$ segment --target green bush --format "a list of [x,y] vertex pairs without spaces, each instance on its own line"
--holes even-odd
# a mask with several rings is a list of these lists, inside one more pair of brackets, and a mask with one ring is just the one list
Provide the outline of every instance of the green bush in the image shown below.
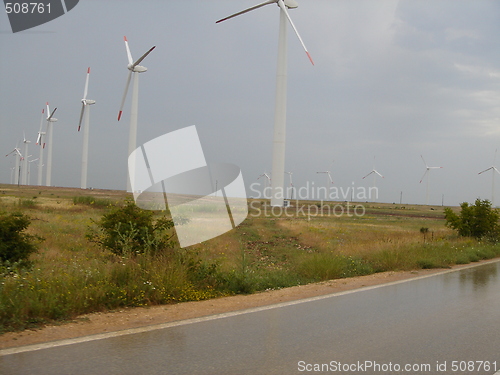
[[154,252],[172,247],[171,238],[172,238],[171,229],[174,225],[173,221],[164,217],[154,220],[154,215],[153,211],[142,210],[132,201],[127,201],[124,207],[116,208],[109,213],[102,216],[102,219],[93,222],[97,228],[90,228],[86,237],[91,241],[97,243],[117,255],[134,255]]
[[7,264],[21,263],[25,265],[29,264],[28,259],[31,254],[37,251],[37,243],[43,239],[38,236],[30,235],[25,232],[31,222],[29,217],[20,213],[15,213],[9,214],[0,212],[0,263]]
[[451,228],[456,230],[460,236],[479,238],[488,237],[494,239],[498,238],[500,233],[498,221],[500,216],[497,210],[491,207],[491,201],[477,199],[474,205],[469,205],[469,203],[465,202],[461,204],[461,211],[458,215],[449,208],[445,208],[445,213],[446,225]]

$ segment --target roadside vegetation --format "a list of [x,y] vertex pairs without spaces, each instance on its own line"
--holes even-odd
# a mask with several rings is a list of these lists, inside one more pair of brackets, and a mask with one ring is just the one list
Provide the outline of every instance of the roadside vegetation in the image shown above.
[[[443,211],[443,207],[364,203],[364,215],[335,215],[334,207],[310,201],[318,208],[312,217],[303,210],[297,215],[270,217],[263,214],[266,202],[254,201],[247,219],[236,229],[204,243],[184,249],[179,248],[169,213],[139,210],[124,192],[82,190],[0,185],[0,236],[5,235],[14,240],[30,244],[19,259],[8,259],[4,254],[13,254],[12,250],[5,251],[7,242],[1,237],[0,243],[0,332],[24,329],[75,318],[82,314],[133,306],[146,306],[200,300],[241,293],[251,293],[332,279],[364,275],[376,272],[448,267],[500,256],[500,246],[497,242],[498,234],[490,228],[485,235],[475,236],[460,232],[456,222],[469,217],[469,205]],[[498,213],[482,200],[480,212],[498,224]],[[334,203],[337,207],[346,203]]]

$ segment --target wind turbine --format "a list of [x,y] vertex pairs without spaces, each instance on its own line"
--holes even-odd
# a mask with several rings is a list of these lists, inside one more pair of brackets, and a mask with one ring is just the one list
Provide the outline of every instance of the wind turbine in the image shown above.
[[[120,121],[123,112],[123,108],[132,75],[133,74],[133,81],[132,98],[130,118],[129,143],[128,154],[129,156],[136,148],[137,129],[138,107],[138,91],[139,85],[138,74],[147,71],[147,67],[138,65],[155,49],[155,45],[151,48],[138,59],[134,62],[131,54],[126,36],[124,36],[124,40],[129,64],[127,67],[129,72],[120,108],[118,116],[118,121]],[[131,192],[131,183],[127,171],[127,191]]]
[[330,184],[334,184],[333,180],[331,176],[331,172],[329,171],[319,171],[318,174],[326,174],[327,176],[327,182],[326,187],[327,187],[325,199],[326,201],[329,195],[328,193],[330,189]]
[[48,114],[47,120],[46,135],[48,138],[48,153],[47,158],[46,181],[46,186],[51,186],[52,156],[52,147],[53,133],[52,124],[58,121],[53,116],[57,108],[51,113],[49,107],[49,102],[46,103],[47,109],[47,116]]
[[38,135],[36,143],[36,145],[40,146],[40,151],[38,161],[39,159],[38,168],[38,176],[37,185],[41,186],[42,184],[43,161],[43,151],[45,147],[45,132],[42,132],[43,123],[44,117],[45,119],[44,113],[45,109],[42,109],[42,113]]
[[266,172],[262,174],[257,178],[258,181],[261,177],[265,177],[266,179],[265,187],[264,188],[263,193],[263,197],[266,198],[265,193],[266,190],[269,185],[272,184],[272,180],[267,172]]
[[22,167],[21,184],[24,185],[28,185],[28,144],[32,142],[27,140],[25,136],[25,132],[23,130],[24,155],[26,156],[23,159]]
[[87,99],[88,86],[90,73],[90,67],[88,67],[84,91],[83,99],[81,99],[82,105],[79,124],[78,131],[80,131],[83,118],[85,115],[85,121],[83,133],[83,148],[82,152],[81,189],[86,189],[87,187],[88,154],[89,132],[89,116],[90,108],[89,106],[95,104],[95,100]]
[[[384,178],[384,176],[378,172],[375,168],[375,161],[374,162],[374,166],[370,173],[369,173],[362,178],[363,179],[364,179],[369,176],[373,174],[373,186],[376,190],[376,179],[377,175],[381,177],[382,178]],[[377,194],[376,192],[377,196],[376,198],[378,198],[378,192]],[[375,156],[374,159],[375,160]]]
[[426,205],[430,204],[429,203],[429,189],[430,171],[432,169],[439,169],[444,167],[432,167],[428,166],[424,159],[422,155],[421,156],[421,157],[426,167],[426,170],[420,181],[420,184],[426,176],[427,175],[426,197]]
[[20,181],[20,174],[21,170],[20,163],[24,159],[16,143],[16,146],[11,152],[4,156],[6,156],[6,157],[12,154],[14,154],[16,158],[15,170],[14,175],[14,185],[18,185]]
[[293,172],[284,172],[289,175],[289,179],[291,191],[291,195],[290,200],[293,200],[294,185],[293,184],[292,178]]
[[499,174],[500,174],[500,172],[495,165],[497,150],[495,150],[495,154],[493,162],[493,165],[489,168],[478,173],[479,174],[481,174],[490,170],[492,171],[492,198],[491,203],[494,208],[495,189],[495,172]]
[[313,61],[299,34],[288,13],[287,9],[293,9],[298,7],[296,0],[269,0],[219,20],[215,23],[218,23],[267,5],[276,3],[280,9],[280,20],[278,50],[275,111],[273,149],[272,176],[273,174],[272,188],[271,206],[284,206],[284,188],[286,124],[287,64],[287,23],[289,22],[296,34],[310,61],[314,65]]

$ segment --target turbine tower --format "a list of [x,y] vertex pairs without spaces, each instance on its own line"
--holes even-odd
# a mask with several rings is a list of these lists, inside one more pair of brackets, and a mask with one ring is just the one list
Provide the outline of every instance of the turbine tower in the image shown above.
[[36,145],[40,146],[40,149],[38,161],[38,175],[37,184],[38,186],[42,186],[43,173],[43,153],[45,146],[45,138],[46,132],[42,131],[43,124],[43,120],[45,119],[44,113],[45,109],[42,109],[42,114],[40,124],[40,126],[37,138]]
[[[130,155],[136,148],[137,129],[138,109],[138,93],[139,85],[138,74],[147,71],[147,67],[138,65],[155,49],[155,45],[151,48],[138,59],[134,62],[131,54],[126,36],[124,36],[124,40],[129,64],[127,67],[129,72],[123,96],[118,116],[118,121],[120,121],[123,112],[123,108],[132,75],[133,73],[133,81],[132,98],[130,118],[129,143],[127,155]],[[127,191],[131,193],[131,184],[128,172],[127,173]]]
[[56,107],[51,114],[49,107],[49,103],[47,101],[47,115],[50,114],[47,118],[46,135],[48,139],[47,165],[46,174],[46,186],[51,186],[52,165],[52,161],[53,131],[53,123],[57,122],[57,119],[53,117],[53,115],[57,109]]
[[495,165],[497,150],[495,150],[495,154],[493,162],[493,165],[489,168],[478,173],[479,174],[481,174],[490,170],[492,171],[492,198],[491,202],[493,208],[494,207],[495,197],[495,172],[499,174],[500,174],[500,172]]
[[81,189],[86,189],[87,187],[88,154],[89,132],[89,117],[90,107],[88,106],[95,104],[95,100],[87,99],[88,86],[90,73],[90,67],[88,67],[84,91],[83,99],[81,99],[82,105],[79,124],[78,131],[80,131],[83,118],[85,116],[85,122],[83,132],[83,141],[81,179]]
[[421,157],[426,167],[426,170],[420,181],[421,184],[423,180],[427,174],[426,198],[426,205],[429,205],[429,189],[430,171],[432,169],[439,169],[444,167],[432,167],[428,166],[424,159],[422,155],[421,156]]
[[313,61],[299,34],[288,13],[287,9],[293,9],[298,7],[296,0],[269,0],[219,20],[215,23],[218,23],[267,5],[272,4],[277,4],[280,9],[280,20],[278,50],[275,111],[273,148],[272,175],[273,175],[272,188],[271,206],[284,206],[284,183],[285,161],[286,120],[287,68],[287,24],[289,22],[296,34],[310,61],[314,65]]

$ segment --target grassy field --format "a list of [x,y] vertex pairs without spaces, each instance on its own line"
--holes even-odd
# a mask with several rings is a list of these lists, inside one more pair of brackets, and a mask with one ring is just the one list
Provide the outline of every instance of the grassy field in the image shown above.
[[72,319],[81,314],[130,306],[144,306],[205,299],[226,295],[279,288],[337,278],[349,277],[391,270],[408,270],[426,268],[447,267],[500,256],[500,245],[459,237],[445,226],[443,207],[373,203],[294,202],[286,211],[271,211],[267,201],[251,200],[248,219],[235,229],[211,240],[185,249],[174,246],[161,254],[121,257],[104,250],[84,237],[94,221],[114,207],[124,204],[127,193],[119,191],[37,187],[18,187],[0,184],[0,211],[25,213],[33,220],[27,232],[44,237],[38,252],[30,257],[34,265],[31,270],[4,270],[0,277],[0,332],[23,329],[51,322]]

